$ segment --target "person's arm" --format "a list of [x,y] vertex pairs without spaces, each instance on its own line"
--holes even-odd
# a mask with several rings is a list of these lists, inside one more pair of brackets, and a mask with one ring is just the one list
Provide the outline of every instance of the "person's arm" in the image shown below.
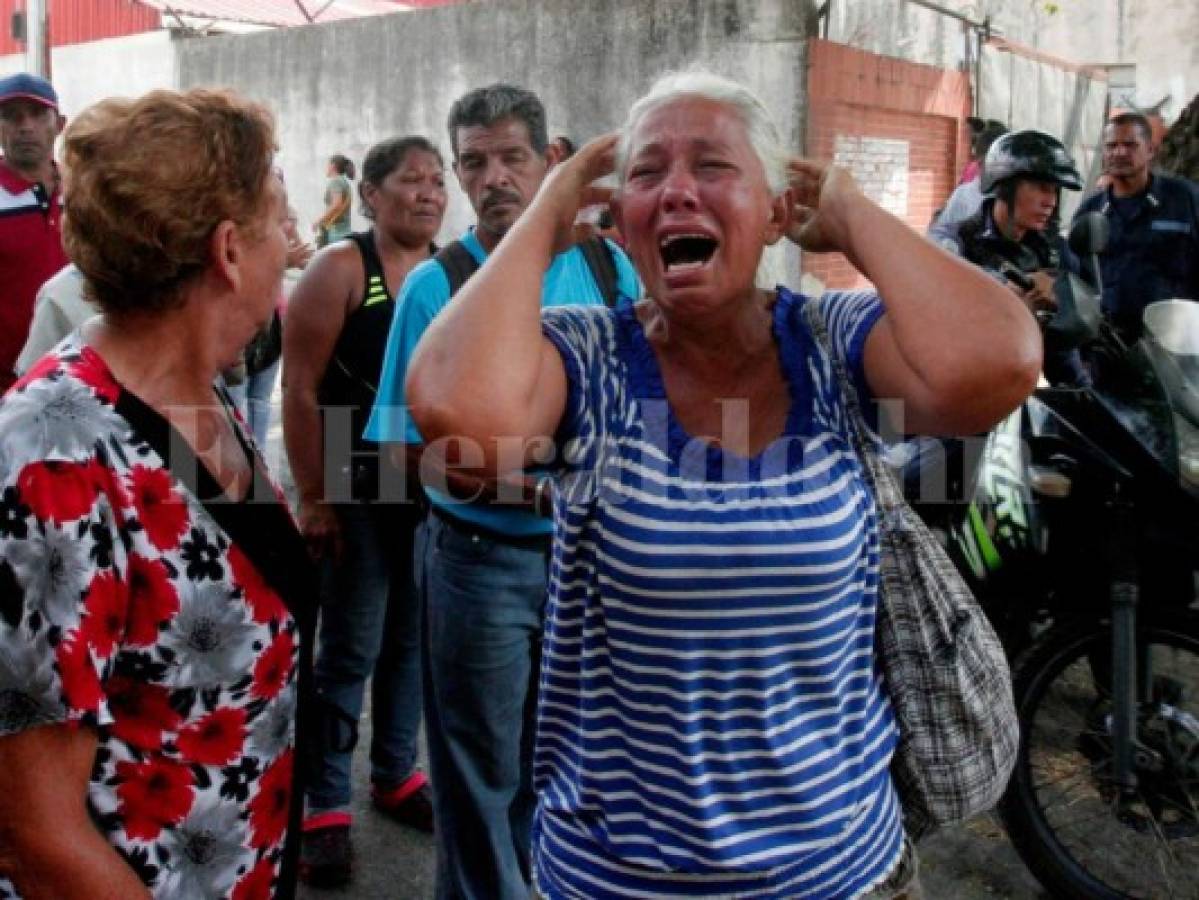
[[325,230],[342,217],[351,202],[349,193],[340,181],[329,184],[332,195],[325,210],[316,222],[314,227]]
[[939,245],[959,256],[963,255],[959,233],[961,225],[977,211],[983,199],[976,180],[959,185],[953,192],[942,210],[931,223],[927,231],[927,236]]
[[72,264],[52,276],[39,290],[35,301],[33,317],[25,344],[16,362],[15,371],[21,375],[61,340],[97,311],[82,298],[83,278]]
[[402,382],[407,369],[407,360],[435,317],[448,300],[448,288],[427,271],[405,284],[397,305],[397,314],[392,326],[388,350],[380,382],[379,398],[365,437],[385,444],[384,454],[387,463],[404,472],[409,484],[422,484],[463,502],[500,500],[506,503],[531,507],[537,479],[528,479],[518,472],[503,476],[472,466],[470,454],[455,453],[457,446],[429,454],[406,408]]
[[407,275],[396,301],[395,313],[389,331],[375,402],[364,435],[366,439],[381,445],[381,453],[392,466],[404,472],[412,485],[420,482],[420,463],[423,455],[423,438],[408,414],[404,385],[410,356],[434,318],[450,300],[449,282],[441,266],[435,263],[431,266],[419,266]]
[[12,881],[23,900],[134,900],[151,896],[144,884],[92,823],[85,799],[97,748],[96,733],[86,726],[57,724],[0,737],[0,873]]
[[[111,722],[107,686],[114,661],[124,647],[124,622],[106,621],[98,635],[92,617],[105,615],[117,591],[123,594],[129,575],[124,554],[107,553],[107,562],[96,551],[121,545],[117,522],[111,512],[115,502],[96,475],[97,459],[66,461],[0,459],[0,493],[16,512],[9,528],[0,529],[0,594],[5,612],[0,618],[0,658],[11,662],[0,666],[0,696],[8,696],[18,710],[37,711],[32,721],[0,716],[0,874],[12,880],[23,898],[101,898],[105,899],[148,897],[140,879],[109,844],[88,815],[87,798],[98,748],[93,723]],[[81,540],[79,563],[85,562],[88,545],[94,551],[88,563],[59,565],[53,591],[43,583],[47,569],[62,552],[62,540]],[[33,412],[39,402],[17,397],[8,401]]]
[[[541,281],[555,254],[569,246],[577,236],[572,227],[579,207],[607,198],[588,185],[612,170],[615,134],[592,142],[552,170],[537,196],[496,249],[427,330],[408,367],[406,390],[410,413],[429,445],[448,437],[463,438],[479,450],[483,470],[496,476],[531,461],[534,451],[553,435],[564,413],[567,394],[566,374],[560,355],[541,331]],[[504,452],[506,447],[524,448],[524,454]]]
[[35,307],[33,316],[26,341],[15,363],[14,370],[18,376],[22,375],[71,331],[65,318],[58,309],[53,298],[39,295]]
[[973,434],[987,429],[1017,405],[1035,388],[1041,365],[1041,337],[1034,319],[1015,295],[978,268],[942,250],[864,196],[846,172],[796,158],[789,165],[796,208],[790,236],[807,251],[842,251],[853,265],[875,284],[886,311],[866,340],[864,359],[866,378],[875,397],[902,400],[905,432],[930,434]]
[[318,388],[332,357],[333,350],[344,326],[355,276],[360,274],[355,247],[347,245],[327,248],[307,268],[291,294],[283,326],[282,414],[285,445],[292,474],[299,496],[298,522],[313,554],[319,556],[330,550],[339,551],[339,527],[332,505],[326,502],[324,478],[324,428],[318,400]]

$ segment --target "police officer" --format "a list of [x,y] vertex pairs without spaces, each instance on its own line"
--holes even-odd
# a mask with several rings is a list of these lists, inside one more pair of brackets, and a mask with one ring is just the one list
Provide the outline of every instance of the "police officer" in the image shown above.
[[[1077,272],[1077,262],[1056,231],[1056,216],[1061,187],[1078,190],[1082,181],[1065,147],[1052,136],[1038,131],[1027,130],[998,135],[992,142],[984,158],[980,182],[983,201],[975,213],[956,223],[945,223],[942,218],[930,233],[935,242],[1000,277],[1034,312],[1054,308],[1053,284],[1060,267]],[[973,484],[978,457],[968,457],[960,439],[922,438],[907,442],[891,456],[902,467],[905,495],[927,501],[943,499],[937,492],[945,490],[949,498],[961,499],[966,486]],[[1046,348],[1045,374],[1055,384],[1086,384],[1089,378],[1076,351]],[[934,472],[943,480],[935,483]]]
[[1141,314],[1146,305],[1159,300],[1177,298],[1199,300],[1199,186],[1188,180],[1150,172],[1153,154],[1149,119],[1138,113],[1123,113],[1112,118],[1104,129],[1103,153],[1104,171],[1110,183],[1104,190],[1083,200],[1075,217],[1098,210],[1108,218],[1110,233],[1106,248],[1099,256],[1104,310],[1126,340],[1135,340],[1142,332]]
[[1078,191],[1082,181],[1065,147],[1054,137],[1032,129],[1003,135],[993,143],[984,161],[981,185],[985,198],[980,209],[957,228],[956,251],[967,259],[1002,276],[1034,311],[1053,307],[1052,282],[1061,267],[1073,267],[1073,260],[1056,230],[1056,214],[1062,187]]
[[[1060,269],[1078,271],[1077,261],[1057,232],[1057,217],[1061,188],[1080,190],[1082,181],[1066,148],[1056,138],[1034,129],[1003,134],[993,142],[984,160],[981,187],[985,198],[978,212],[960,224],[951,241],[941,243],[972,262],[999,275],[1033,312],[1052,310],[1057,306],[1052,287]],[[1077,351],[1048,347],[1045,353],[1045,375],[1054,384],[1086,384],[1090,380]]]

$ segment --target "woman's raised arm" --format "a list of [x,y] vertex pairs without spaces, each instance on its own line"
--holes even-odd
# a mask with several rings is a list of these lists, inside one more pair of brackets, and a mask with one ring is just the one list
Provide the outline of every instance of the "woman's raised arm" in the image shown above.
[[1016,295],[979,269],[935,245],[862,195],[847,172],[796,158],[788,166],[796,210],[790,237],[807,251],[841,251],[877,288],[887,313],[871,333],[865,345],[865,372],[875,397],[902,401],[903,430],[911,434],[971,434],[984,431],[1018,405],[1034,389],[1040,369],[1042,341],[1036,322]]
[[590,183],[611,171],[616,136],[596,139],[550,173],[532,203],[486,261],[433,322],[421,340],[408,371],[405,392],[412,416],[429,446],[448,438],[463,440],[481,452],[487,470],[494,476],[497,464],[512,465],[513,453],[499,453],[500,442],[520,441],[529,449],[555,433],[566,406],[566,374],[559,354],[541,332],[542,279],[555,254],[568,248],[580,236],[573,227],[579,208],[604,196]]

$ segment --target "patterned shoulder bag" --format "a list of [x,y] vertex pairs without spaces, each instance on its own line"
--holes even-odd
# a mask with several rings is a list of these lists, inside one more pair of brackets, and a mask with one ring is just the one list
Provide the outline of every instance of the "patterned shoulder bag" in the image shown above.
[[1018,751],[1019,727],[1006,656],[994,629],[940,544],[904,499],[892,471],[880,457],[859,405],[858,395],[830,341],[820,303],[810,299],[803,310],[808,327],[832,363],[846,411],[852,442],[876,500],[880,535],[880,580],[876,635],[876,656],[900,731],[900,740],[890,769],[904,808],[905,827],[913,839],[993,807],[1005,790]]

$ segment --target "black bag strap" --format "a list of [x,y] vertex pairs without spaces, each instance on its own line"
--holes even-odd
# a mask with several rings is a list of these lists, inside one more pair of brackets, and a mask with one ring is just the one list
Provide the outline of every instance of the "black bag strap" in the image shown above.
[[465,282],[480,268],[480,264],[461,241],[456,240],[451,242],[435,254],[435,258],[445,271],[449,283],[450,295],[455,295]]
[[[604,238],[592,237],[578,245],[606,306],[615,307],[619,294],[618,274],[611,247]],[[453,241],[440,250],[434,257],[446,272],[451,296],[455,295],[469,277],[480,268],[480,264],[461,241]]]
[[607,241],[601,237],[596,236],[583,241],[578,245],[607,307],[611,308],[616,305],[619,294],[618,274],[612,250]]

